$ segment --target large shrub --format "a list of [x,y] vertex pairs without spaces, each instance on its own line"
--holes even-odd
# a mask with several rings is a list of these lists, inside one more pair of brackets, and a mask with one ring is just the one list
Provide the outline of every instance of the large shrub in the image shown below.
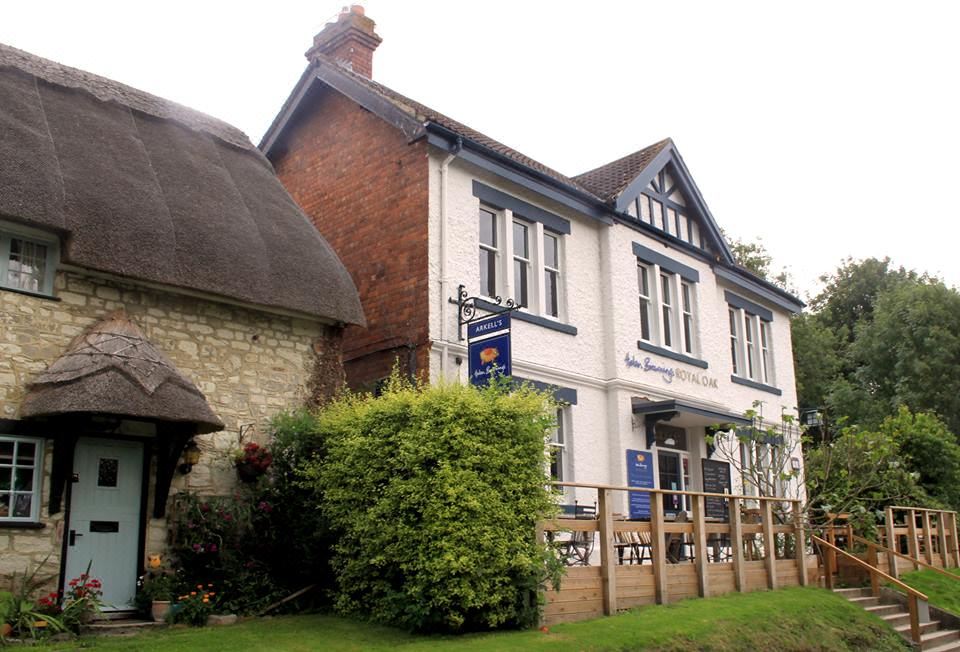
[[394,380],[380,398],[345,396],[319,412],[317,428],[322,454],[301,469],[306,485],[315,487],[322,497],[321,510],[337,537],[331,562],[336,576],[335,606],[341,611],[420,631],[463,631],[508,626],[529,626],[537,621],[537,590],[549,575],[555,579],[560,570],[554,556],[535,537],[536,521],[553,512],[554,499],[545,487],[545,436],[551,424],[546,397],[526,388],[511,392],[504,384],[482,390],[460,385],[415,388]]

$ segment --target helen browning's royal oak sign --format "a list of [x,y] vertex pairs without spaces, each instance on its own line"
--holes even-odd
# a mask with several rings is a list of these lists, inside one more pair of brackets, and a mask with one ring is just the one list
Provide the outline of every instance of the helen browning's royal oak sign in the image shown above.
[[700,373],[690,371],[677,367],[671,367],[648,356],[641,359],[630,353],[626,353],[623,363],[629,368],[636,368],[645,372],[658,375],[668,384],[678,380],[684,382],[714,389],[718,389],[718,382],[717,378]]

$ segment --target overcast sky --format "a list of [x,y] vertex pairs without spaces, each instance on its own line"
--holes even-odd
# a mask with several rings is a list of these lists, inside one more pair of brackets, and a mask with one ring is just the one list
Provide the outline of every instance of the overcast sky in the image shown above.
[[[750,240],[761,238],[779,266],[787,266],[803,296],[817,288],[817,276],[835,269],[844,257],[890,256],[896,263],[941,276],[949,285],[960,286],[960,256],[956,251],[960,212],[949,195],[960,174],[960,3],[810,2],[706,2],[440,1],[368,0],[362,3],[384,40],[374,58],[374,78],[571,176],[668,137],[673,138],[719,224],[731,235]],[[34,0],[2,5],[0,41],[186,104],[239,126],[257,143],[303,70],[310,39],[343,5],[327,0],[256,2],[50,2]]]

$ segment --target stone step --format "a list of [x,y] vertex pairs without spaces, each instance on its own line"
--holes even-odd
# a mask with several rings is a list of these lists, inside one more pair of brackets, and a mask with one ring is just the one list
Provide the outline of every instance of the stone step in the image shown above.
[[849,601],[857,605],[865,608],[871,606],[875,606],[880,605],[880,598],[872,596],[862,596],[858,597],[848,598]]
[[111,636],[128,636],[155,628],[162,628],[168,625],[164,622],[157,622],[138,619],[127,618],[125,619],[107,619],[95,621],[83,627],[82,630],[84,634]]
[[872,591],[868,588],[856,587],[858,588],[844,588],[834,589],[833,592],[844,597],[848,598],[864,596],[870,596]]
[[882,615],[879,617],[884,620],[889,625],[895,628],[901,625],[909,624],[910,620],[909,613],[905,611],[895,613]]
[[[940,621],[931,621],[927,623],[920,623],[919,627],[920,627],[921,636],[939,629]],[[896,631],[908,639],[910,638],[911,634],[909,619],[909,615],[908,613],[906,623],[893,627]]]
[[932,648],[946,644],[956,644],[960,643],[960,630],[951,630],[947,629],[921,635],[921,650],[927,651]]
[[960,641],[951,641],[934,647],[930,647],[924,648],[924,652],[960,652]]
[[900,605],[894,604],[881,604],[883,605],[866,606],[865,610],[873,614],[881,617],[884,615],[903,613],[903,609]]

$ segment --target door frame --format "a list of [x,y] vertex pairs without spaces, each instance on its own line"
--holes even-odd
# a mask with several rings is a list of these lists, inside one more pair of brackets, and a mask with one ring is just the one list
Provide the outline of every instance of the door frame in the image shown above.
[[72,507],[73,481],[72,481],[76,447],[82,437],[105,440],[134,441],[142,443],[142,468],[140,509],[138,529],[135,577],[139,578],[144,572],[144,561],[146,538],[148,498],[152,452],[154,447],[154,438],[125,435],[81,430],[77,435],[69,459],[70,475],[66,483],[64,516],[61,537],[61,552],[58,585],[58,591],[65,592],[66,574],[69,535]]
[[[661,455],[669,455],[677,457],[677,470],[680,487],[673,491],[690,491],[684,478],[683,464],[686,459],[688,472],[692,480],[691,461],[691,455],[690,451],[665,447],[662,448],[658,446],[656,449],[657,457],[657,480],[656,482],[657,488],[663,491],[670,492],[670,488],[665,488],[660,485],[660,463]],[[689,496],[680,495],[680,510],[667,510],[664,504],[664,513],[676,513],[680,511],[688,511]],[[668,495],[674,495],[671,493],[665,493],[660,495],[663,499]]]

